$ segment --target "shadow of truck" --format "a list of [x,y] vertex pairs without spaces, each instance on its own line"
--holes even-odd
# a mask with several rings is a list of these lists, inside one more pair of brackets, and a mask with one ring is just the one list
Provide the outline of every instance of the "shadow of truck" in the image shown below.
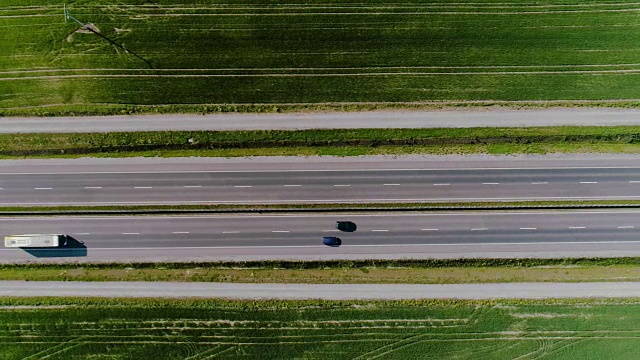
[[67,235],[66,240],[57,247],[52,248],[42,247],[38,248],[30,247],[29,248],[25,247],[20,248],[31,255],[38,258],[68,257],[83,257],[87,256],[87,247],[83,242]]

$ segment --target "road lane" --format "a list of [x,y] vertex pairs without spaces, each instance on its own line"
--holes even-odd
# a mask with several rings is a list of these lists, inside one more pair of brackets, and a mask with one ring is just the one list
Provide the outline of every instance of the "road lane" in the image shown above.
[[476,110],[422,111],[381,111],[286,113],[280,114],[217,114],[205,115],[183,114],[122,116],[52,117],[0,117],[0,133],[44,133],[87,132],[141,131],[186,130],[241,130],[280,129],[284,130],[330,128],[338,129],[353,128],[439,128],[496,127],[567,126],[594,126],[639,125],[640,111],[636,109],[572,109],[515,110],[492,110],[480,109]]
[[507,168],[447,169],[383,169],[363,168],[350,170],[310,169],[236,171],[232,170],[111,172],[107,166],[102,172],[13,173],[9,171],[0,173],[0,205],[131,204],[228,203],[315,203],[467,201],[590,199],[640,199],[640,167],[621,167]]
[[[0,263],[40,259],[60,260],[59,256],[69,256],[62,260],[139,261],[174,260],[249,258],[306,258],[316,256],[333,258],[392,257],[402,253],[407,257],[442,257],[444,251],[451,257],[475,256],[490,251],[506,254],[512,250],[545,253],[549,256],[562,256],[553,249],[562,249],[575,255],[585,250],[608,251],[625,249],[627,256],[640,252],[640,211],[528,211],[524,212],[429,213],[332,215],[328,214],[279,215],[163,216],[113,217],[42,217],[0,218],[0,225],[3,235],[31,233],[57,233],[68,234],[78,241],[84,242],[86,256],[75,257],[71,249],[38,250],[34,257],[33,250],[11,249],[0,249]],[[340,232],[333,228],[336,220],[352,220],[359,226],[355,233]],[[321,246],[321,236],[338,235],[343,241],[343,246],[335,248]]]

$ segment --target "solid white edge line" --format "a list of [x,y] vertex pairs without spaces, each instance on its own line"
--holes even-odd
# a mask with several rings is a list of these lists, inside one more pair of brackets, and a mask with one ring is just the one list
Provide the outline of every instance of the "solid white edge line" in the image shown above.
[[[0,221],[33,221],[37,220],[48,221],[52,219],[66,219],[70,220],[85,219],[114,220],[131,219],[157,220],[162,221],[168,219],[206,219],[217,218],[221,219],[230,218],[301,218],[305,217],[328,218],[335,218],[335,215],[331,214],[265,215],[180,215],[134,216],[70,216],[60,215],[44,217],[35,216],[33,217],[0,217]],[[500,216],[523,215],[548,215],[552,214],[569,215],[599,215],[640,214],[640,210],[631,211],[627,209],[615,209],[608,211],[586,209],[581,211],[560,211],[554,210],[545,212],[541,211],[499,211],[487,213],[480,212],[468,213],[442,212],[444,213],[407,213],[403,214],[393,213],[349,214],[350,217],[428,217],[455,216]]]
[[[586,241],[578,241],[574,242],[530,242],[490,243],[465,243],[443,244],[439,243],[429,244],[381,244],[343,245],[340,247],[397,247],[425,247],[436,246],[440,247],[445,246],[508,246],[531,245],[566,245],[579,244],[583,245],[594,244],[598,245],[607,244],[640,244],[640,241],[596,241],[592,242]],[[312,248],[325,249],[326,245],[287,245],[281,246],[266,245],[262,246],[242,246],[198,247],[158,247],[136,248],[91,248],[92,251],[97,250],[151,250],[178,250],[201,249],[242,249],[271,248],[275,249],[280,248]],[[0,248],[0,251],[15,251],[18,249],[12,248]],[[50,249],[52,251],[68,249]]]
[[122,202],[65,202],[21,203],[0,203],[0,206],[15,206],[38,205],[43,206],[48,205],[52,206],[57,205],[93,205],[97,204],[106,205],[163,205],[206,204],[262,204],[317,203],[358,203],[381,202],[420,202],[429,203],[443,201],[509,201],[536,200],[599,200],[603,199],[612,200],[616,200],[639,199],[640,195],[633,195],[631,196],[610,196],[578,197],[565,197],[561,196],[553,197],[518,197],[496,198],[467,198],[463,197],[457,198],[435,198],[401,199],[377,199],[373,198],[369,199],[321,199],[269,201],[242,201],[238,200],[206,201],[160,201],[156,202],[152,201]]
[[382,169],[378,168],[356,169],[294,169],[272,170],[196,170],[177,171],[175,170],[163,171],[118,171],[110,172],[106,171],[86,172],[14,172],[3,173],[2,175],[64,175],[87,174],[160,174],[191,173],[266,173],[289,172],[357,172],[380,171],[437,171],[441,172],[448,171],[505,170],[561,170],[584,169],[640,169],[640,166],[567,166],[565,167],[477,167],[449,169],[435,168],[396,168]]

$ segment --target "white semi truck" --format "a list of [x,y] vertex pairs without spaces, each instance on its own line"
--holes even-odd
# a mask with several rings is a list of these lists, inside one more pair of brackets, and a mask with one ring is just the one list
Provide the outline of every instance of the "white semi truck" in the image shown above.
[[27,234],[23,235],[17,235],[7,236],[4,238],[5,242],[5,247],[15,248],[30,247],[57,247],[66,240],[66,236],[59,234]]

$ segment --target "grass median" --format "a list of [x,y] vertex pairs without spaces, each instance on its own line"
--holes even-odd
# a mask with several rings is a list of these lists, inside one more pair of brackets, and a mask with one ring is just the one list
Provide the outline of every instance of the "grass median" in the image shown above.
[[416,260],[322,261],[270,261],[211,263],[157,263],[103,264],[40,264],[0,265],[0,280],[57,281],[168,281],[193,282],[340,284],[338,283],[371,284],[382,283],[425,284],[524,282],[594,282],[617,281],[640,281],[640,258],[569,259],[482,259]]
[[435,202],[413,203],[337,203],[281,204],[205,204],[183,205],[121,205],[99,206],[0,206],[0,215],[30,215],[99,214],[119,216],[125,214],[137,214],[141,215],[158,214],[199,213],[207,214],[216,213],[267,213],[334,212],[417,211],[473,210],[546,209],[611,208],[640,208],[640,202],[633,200],[587,200],[583,201],[541,201],[467,202]]
[[51,298],[2,298],[0,302],[0,327],[4,330],[2,342],[3,356],[9,359],[34,358],[126,358],[199,359],[212,357],[226,359],[289,359],[294,358],[317,359],[408,359],[417,358],[499,360],[543,355],[545,359],[635,359],[640,345],[637,328],[640,317],[640,303],[636,300],[603,300],[593,299],[490,301],[252,301]]
[[640,152],[640,126],[589,127],[565,126],[563,127],[430,129],[345,129],[224,131],[169,131],[147,132],[77,133],[45,134],[0,134],[0,157],[7,158],[38,157],[73,157],[88,156],[111,157],[147,156],[215,156],[222,157],[270,155],[327,155],[344,156],[386,154],[456,154],[479,153],[502,154],[568,152]]

